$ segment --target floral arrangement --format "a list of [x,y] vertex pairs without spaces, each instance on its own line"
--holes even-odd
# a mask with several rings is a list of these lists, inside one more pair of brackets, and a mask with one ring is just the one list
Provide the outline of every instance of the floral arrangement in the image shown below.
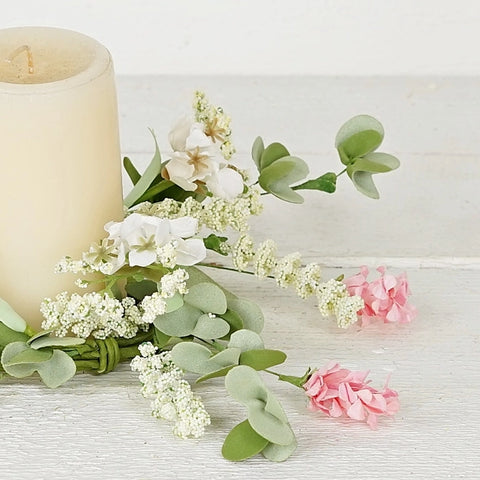
[[395,170],[400,164],[394,156],[376,151],[385,136],[381,123],[365,114],[348,120],[338,131],[335,144],[344,169],[338,174],[331,172],[308,180],[309,166],[280,143],[265,144],[259,136],[251,149],[257,174],[238,169],[232,161],[235,149],[231,139],[230,119],[223,110],[210,104],[203,93],[196,91],[192,117],[182,119],[168,134],[172,152],[168,160],[162,161],[156,139],[154,157],[142,176],[127,157],[123,164],[134,186],[125,199],[125,220],[105,225],[106,236],[88,247],[81,258],[64,257],[56,266],[57,273],[72,272],[78,276],[76,286],[87,289],[84,294],[63,292],[42,302],[43,330],[37,333],[5,302],[0,299],[0,375],[21,378],[37,373],[47,386],[55,389],[79,372],[109,373],[121,362],[130,361],[132,370],[138,372],[143,395],[151,400],[152,416],[173,422],[173,433],[183,438],[201,436],[211,420],[206,407],[185,377],[185,371],[194,375],[199,383],[223,376],[227,394],[246,407],[246,418],[232,429],[224,441],[222,452],[227,460],[240,461],[260,453],[271,461],[284,461],[296,448],[296,439],[281,405],[259,374],[263,371],[302,390],[310,408],[334,417],[347,416],[376,428],[378,416],[392,416],[399,408],[398,394],[386,385],[381,390],[371,387],[366,372],[350,371],[333,362],[321,369],[307,369],[303,376],[287,376],[272,370],[287,359],[283,351],[265,348],[261,333],[265,319],[258,305],[223,288],[204,272],[211,268],[232,270],[272,279],[282,288],[292,287],[301,298],[315,296],[321,316],[334,318],[342,329],[359,321],[362,326],[376,319],[386,322],[410,322],[417,312],[408,302],[409,290],[405,274],[396,277],[379,268],[380,277],[369,282],[367,266],[352,278],[323,280],[319,263],[304,264],[298,251],[279,258],[275,241],[268,239],[256,246],[248,232],[250,216],[262,214],[261,196],[269,194],[287,202],[302,203],[301,189],[335,192],[337,179],[345,172],[359,192],[376,199],[379,195],[371,175]]

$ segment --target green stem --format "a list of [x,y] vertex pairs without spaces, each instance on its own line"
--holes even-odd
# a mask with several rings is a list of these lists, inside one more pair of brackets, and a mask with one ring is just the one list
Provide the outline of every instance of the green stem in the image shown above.
[[345,168],[345,169],[340,172],[341,173],[336,174],[337,178],[347,171],[347,168]]
[[[212,263],[199,263],[196,265],[200,266],[217,269],[235,272],[249,275],[256,276],[255,272],[248,271],[244,270],[239,270],[231,267],[227,267],[220,264]],[[276,279],[274,278],[276,277],[269,275],[264,278]]]

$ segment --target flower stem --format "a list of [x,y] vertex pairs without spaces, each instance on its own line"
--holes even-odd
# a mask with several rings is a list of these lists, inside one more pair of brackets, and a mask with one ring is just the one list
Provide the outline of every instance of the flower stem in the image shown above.
[[[235,268],[229,267],[216,263],[199,263],[196,265],[205,267],[212,268],[240,273],[249,275],[256,276],[255,272],[244,270],[239,270]],[[264,278],[276,279],[274,278],[276,277],[269,275]]]

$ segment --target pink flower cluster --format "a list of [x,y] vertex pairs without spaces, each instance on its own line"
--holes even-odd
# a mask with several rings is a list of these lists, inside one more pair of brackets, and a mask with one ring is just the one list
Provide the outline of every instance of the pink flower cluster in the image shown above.
[[382,415],[394,415],[399,409],[398,393],[385,385],[383,390],[379,391],[369,386],[365,380],[369,372],[356,372],[341,368],[338,364],[331,362],[324,368],[315,371],[303,386],[310,400],[309,405],[310,410],[319,410],[332,417],[339,417],[343,415],[359,421],[365,421],[374,430],[377,425],[377,416]]
[[351,277],[344,280],[346,286],[349,294],[360,296],[364,301],[365,307],[357,313],[362,321],[362,325],[368,325],[373,318],[381,318],[385,323],[390,322],[409,323],[416,315],[416,308],[407,303],[407,298],[410,294],[407,278],[405,272],[396,277],[390,274],[385,274],[385,267],[378,267],[377,270],[381,275],[379,278],[371,282],[366,281],[369,271],[366,266],[362,266],[359,273]]

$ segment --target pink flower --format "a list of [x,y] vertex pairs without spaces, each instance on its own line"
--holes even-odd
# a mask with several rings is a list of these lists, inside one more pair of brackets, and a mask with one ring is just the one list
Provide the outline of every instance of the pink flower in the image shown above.
[[374,430],[377,425],[377,416],[382,415],[394,415],[399,409],[398,393],[386,386],[380,391],[369,386],[365,380],[369,372],[352,371],[340,368],[339,364],[331,362],[324,368],[315,371],[303,386],[310,400],[309,405],[310,410],[319,410],[332,417],[339,417],[343,415],[359,421],[365,421]]
[[362,321],[362,325],[368,325],[372,319],[377,318],[383,319],[385,323],[389,322],[408,323],[415,317],[417,312],[415,307],[407,303],[410,292],[406,275],[407,274],[403,273],[396,277],[390,274],[385,274],[385,267],[378,267],[377,270],[381,275],[379,278],[369,283],[367,279],[369,272],[367,266],[362,266],[358,274],[344,280],[344,282],[350,295],[356,295],[361,297],[364,301],[365,307],[357,313]]

